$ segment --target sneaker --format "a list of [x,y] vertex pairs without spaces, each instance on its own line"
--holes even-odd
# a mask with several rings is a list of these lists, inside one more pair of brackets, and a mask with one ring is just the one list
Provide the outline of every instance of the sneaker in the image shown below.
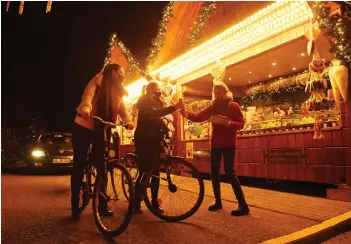
[[231,215],[234,216],[239,216],[248,215],[250,211],[249,207],[246,205],[244,206],[240,206],[240,205],[236,208],[238,209],[232,210]]
[[219,210],[223,208],[222,203],[220,202],[215,201],[212,205],[209,206],[208,210],[211,211],[215,211]]

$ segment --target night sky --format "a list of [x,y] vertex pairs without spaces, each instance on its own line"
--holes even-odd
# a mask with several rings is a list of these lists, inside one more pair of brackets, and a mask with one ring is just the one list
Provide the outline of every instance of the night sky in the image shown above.
[[17,130],[25,130],[33,117],[50,131],[70,131],[75,115],[75,110],[78,105],[85,86],[89,81],[102,68],[110,34],[116,32],[119,37],[135,56],[142,65],[150,51],[151,41],[156,35],[159,22],[162,16],[162,9],[168,2],[53,2],[52,11],[46,15],[45,11],[47,2],[25,2],[24,10],[22,15],[18,15],[19,3],[11,1],[10,10],[6,12],[6,1],[1,1],[1,122],[2,128],[16,125]]

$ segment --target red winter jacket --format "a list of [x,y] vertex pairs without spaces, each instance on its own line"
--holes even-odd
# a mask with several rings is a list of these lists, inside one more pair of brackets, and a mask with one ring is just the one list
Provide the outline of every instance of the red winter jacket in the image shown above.
[[207,120],[213,115],[220,115],[225,116],[231,119],[230,126],[221,125],[217,124],[212,124],[211,148],[229,148],[236,147],[237,135],[237,131],[243,128],[245,121],[239,105],[239,104],[230,100],[215,100],[212,104],[205,108],[201,111],[197,113],[188,112],[187,120],[188,119],[194,122],[202,122]]

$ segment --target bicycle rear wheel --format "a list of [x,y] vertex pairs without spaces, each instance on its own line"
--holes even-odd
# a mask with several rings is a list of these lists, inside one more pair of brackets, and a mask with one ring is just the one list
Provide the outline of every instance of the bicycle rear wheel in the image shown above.
[[[155,165],[149,172],[145,174],[143,181],[143,198],[145,203],[148,208],[154,215],[163,220],[172,222],[181,221],[190,217],[198,210],[202,203],[204,198],[204,183],[198,170],[191,163],[179,158],[171,158]],[[152,199],[152,180],[157,182],[157,178],[160,181],[157,201]],[[163,212],[159,210],[158,205],[162,206]],[[159,177],[157,174],[158,170],[160,172]]]
[[[103,235],[110,236],[117,236],[125,231],[132,217],[134,193],[134,186],[130,175],[127,169],[122,164],[116,164],[108,168],[107,181],[99,175],[96,179],[93,194],[93,210],[94,218],[98,228]],[[125,198],[121,188],[122,175],[124,175],[130,191],[129,200]],[[108,208],[113,211],[113,216],[104,216],[99,211],[99,206],[102,206],[107,203]]]

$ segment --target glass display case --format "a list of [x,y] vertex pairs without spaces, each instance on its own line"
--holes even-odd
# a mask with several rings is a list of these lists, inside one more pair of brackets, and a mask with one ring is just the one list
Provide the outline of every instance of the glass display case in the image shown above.
[[134,144],[134,135],[135,129],[131,130],[128,130],[123,127],[119,130],[121,131],[120,135],[122,135],[121,138],[121,145],[130,145]]
[[331,97],[328,101],[328,108],[320,111],[308,111],[310,110],[308,106],[305,102],[308,98],[309,94],[301,90],[288,94],[291,96],[285,96],[282,94],[279,96],[272,97],[272,99],[252,101],[247,108],[247,111],[242,111],[246,119],[246,123],[240,134],[262,133],[269,132],[295,130],[314,129],[315,117],[319,116],[321,120],[321,126],[324,128],[336,127],[340,126],[340,111],[336,108],[335,103]]
[[[183,118],[183,131],[182,129],[183,134],[182,136],[183,140],[194,140],[209,139],[211,134],[211,124],[208,122],[196,123]],[[210,98],[202,98],[186,97],[184,98],[186,109],[193,112],[198,112],[208,106],[211,102]]]

